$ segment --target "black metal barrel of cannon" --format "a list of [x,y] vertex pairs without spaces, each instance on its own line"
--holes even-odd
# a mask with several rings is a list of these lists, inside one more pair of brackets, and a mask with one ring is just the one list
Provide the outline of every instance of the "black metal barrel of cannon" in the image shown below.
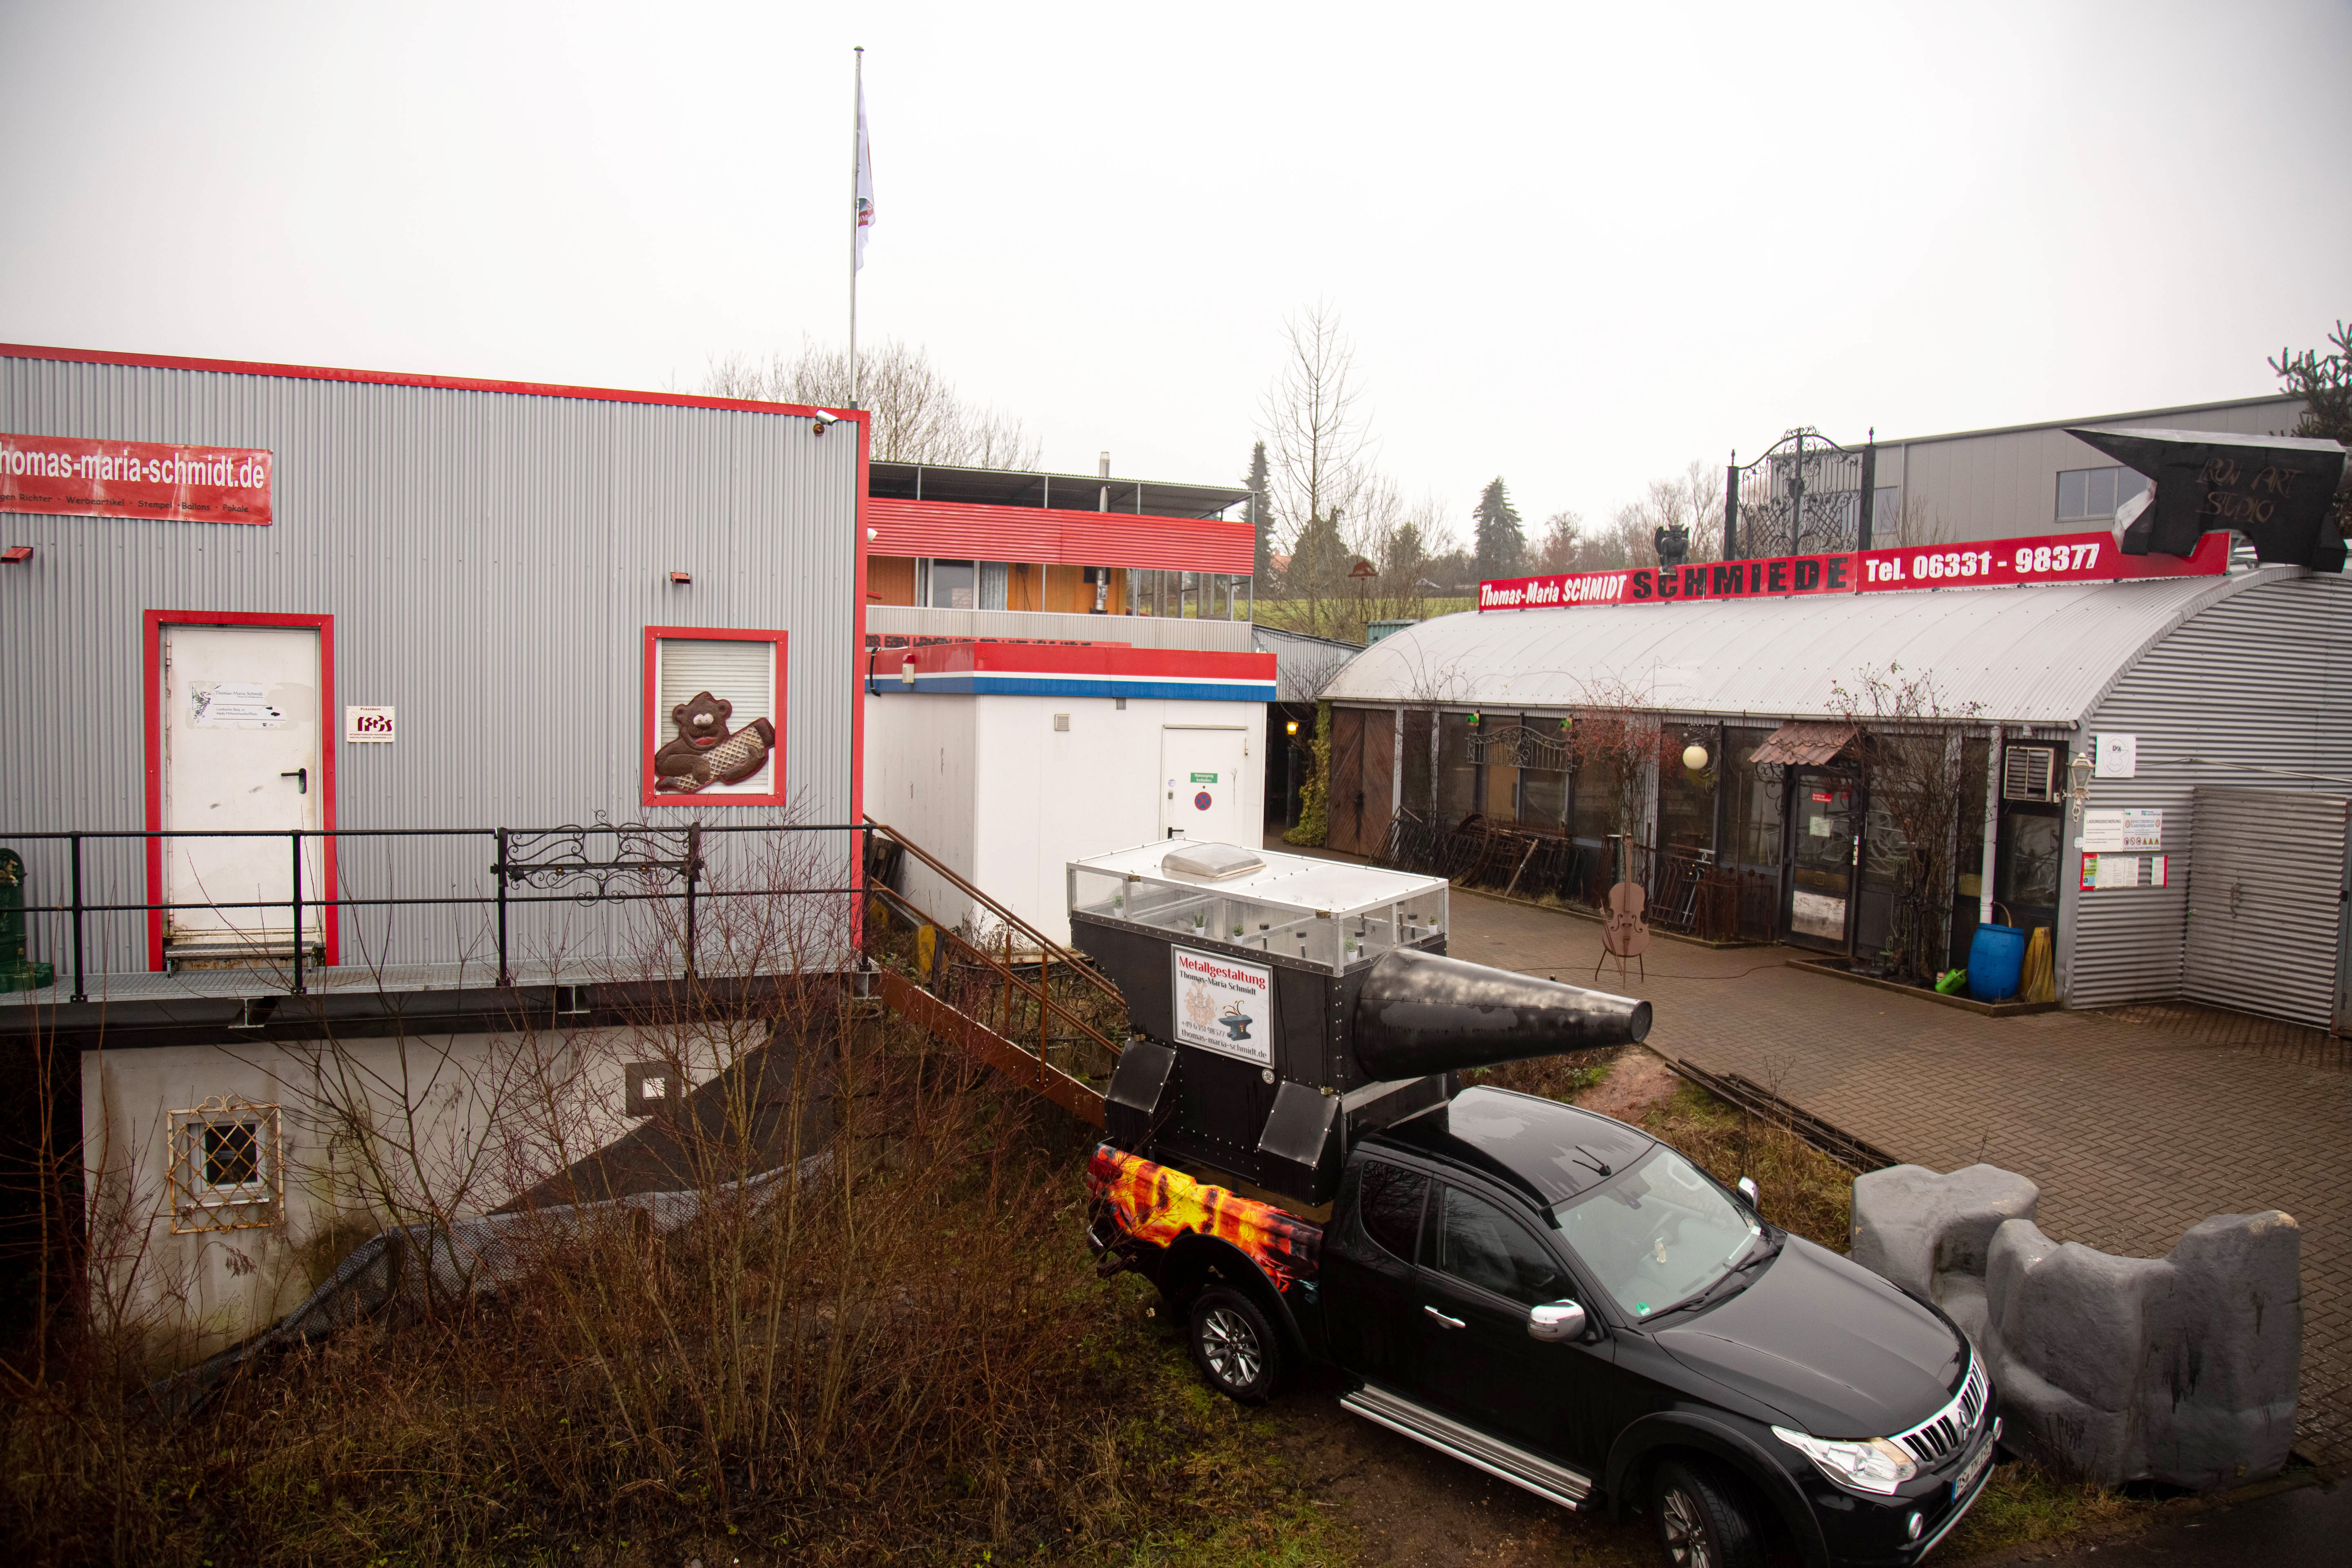
[[1358,1064],[1371,1080],[1396,1080],[1595,1047],[1640,1043],[1650,1030],[1651,1004],[1432,953],[1400,948],[1385,954],[1373,965],[1355,1000],[1352,1047]]

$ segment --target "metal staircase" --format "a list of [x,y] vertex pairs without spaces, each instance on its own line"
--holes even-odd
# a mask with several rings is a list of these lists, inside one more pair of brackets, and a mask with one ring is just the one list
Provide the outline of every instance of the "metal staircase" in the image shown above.
[[1127,1033],[1126,1004],[1117,986],[1081,954],[1049,938],[896,830],[867,817],[869,845],[890,844],[966,898],[982,912],[963,929],[944,925],[895,890],[869,879],[870,902],[860,945],[873,965],[874,993],[887,1009],[1095,1126],[1105,1124],[1103,1096]]

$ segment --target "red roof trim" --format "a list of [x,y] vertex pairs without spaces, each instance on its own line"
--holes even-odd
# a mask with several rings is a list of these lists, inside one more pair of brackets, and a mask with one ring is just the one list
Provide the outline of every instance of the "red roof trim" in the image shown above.
[[870,544],[872,553],[885,555],[1249,574],[1255,560],[1255,531],[1249,522],[869,497],[866,515],[878,535]]
[[[726,410],[784,416],[812,416],[815,406],[666,393],[264,363],[116,353],[0,343],[0,357],[399,386]],[[865,425],[869,417],[866,411],[831,409],[842,418]]]
[[1177,649],[1132,647],[1125,644],[1048,645],[981,639],[931,644],[885,650],[879,674],[894,676],[900,666],[912,661],[919,674],[965,673],[1132,676],[1161,676],[1235,680],[1273,680],[1276,675],[1276,655],[1253,651]]

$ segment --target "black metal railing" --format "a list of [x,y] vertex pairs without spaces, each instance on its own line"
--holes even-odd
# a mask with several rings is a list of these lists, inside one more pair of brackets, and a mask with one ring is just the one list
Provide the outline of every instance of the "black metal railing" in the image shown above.
[[[305,994],[305,914],[319,914],[321,930],[343,910],[477,907],[493,911],[499,986],[515,985],[509,950],[509,914],[514,906],[681,902],[685,979],[697,977],[698,905],[709,900],[855,893],[859,885],[819,886],[794,879],[777,885],[719,885],[712,880],[709,847],[730,836],[844,835],[853,866],[866,836],[888,830],[870,824],[691,824],[671,826],[638,823],[572,825],[549,828],[343,828],[325,829],[0,831],[0,843],[61,843],[65,846],[68,898],[64,903],[26,903],[23,914],[65,916],[69,928],[73,1003],[88,1001],[86,926],[92,917],[181,911],[286,910],[289,918],[290,993]],[[275,839],[289,845],[289,876],[287,897],[245,900],[93,900],[85,892],[85,847],[103,843],[164,844],[172,840]],[[398,897],[341,885],[306,890],[305,847],[348,841],[401,839],[488,843],[492,889]]]
[[1444,877],[1457,885],[1528,898],[1549,898],[1605,912],[1609,888],[1619,879],[1632,880],[1644,889],[1648,924],[1712,941],[1770,942],[1777,935],[1778,882],[1753,871],[1721,866],[1706,849],[1670,844],[1663,852],[1646,842],[1622,843],[1615,834],[1597,844],[1560,833],[1500,823],[1475,813],[1454,823],[1405,809],[1393,816],[1386,842],[1375,858],[1383,866]]

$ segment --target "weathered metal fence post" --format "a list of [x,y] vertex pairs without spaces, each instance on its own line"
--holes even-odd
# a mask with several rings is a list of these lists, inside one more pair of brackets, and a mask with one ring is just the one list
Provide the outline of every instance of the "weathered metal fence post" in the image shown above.
[[302,893],[301,830],[298,828],[289,835],[291,847],[292,977],[291,993],[297,994],[306,994],[303,972],[303,900]]
[[508,890],[509,883],[509,830],[502,826],[495,830],[496,858],[492,869],[498,879],[496,897],[496,930],[498,962],[498,987],[511,988],[515,984],[509,955]]
[[81,836],[79,832],[69,835],[69,869],[71,898],[71,933],[74,968],[74,984],[71,1000],[76,1003],[87,1002],[84,969],[84,948]]
[[691,983],[696,977],[697,928],[697,886],[701,867],[700,847],[702,827],[698,822],[688,829],[685,865],[686,891],[685,896],[685,978]]

